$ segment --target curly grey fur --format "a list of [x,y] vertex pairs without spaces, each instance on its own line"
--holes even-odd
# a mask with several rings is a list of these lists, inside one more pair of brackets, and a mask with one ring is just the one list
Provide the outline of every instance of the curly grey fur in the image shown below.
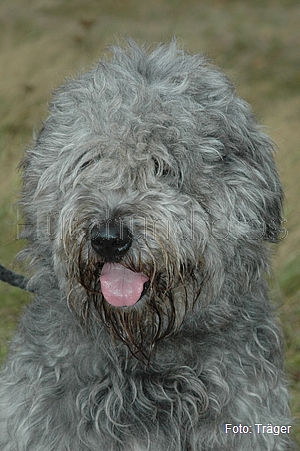
[[[282,365],[281,338],[270,307],[264,275],[269,267],[266,241],[275,241],[280,233],[282,194],[273,158],[273,144],[257,124],[247,104],[238,97],[230,81],[203,55],[192,56],[177,48],[176,42],[149,50],[129,40],[126,48],[113,47],[111,61],[103,58],[93,70],[69,81],[54,93],[50,115],[23,162],[24,184],[21,202],[27,222],[24,233],[30,244],[20,257],[28,259],[35,273],[27,286],[36,293],[34,302],[25,310],[2,372],[0,394],[0,451],[291,451],[290,433],[258,433],[254,424],[290,425],[287,390]],[[98,275],[105,261],[92,249],[90,235],[93,225],[120,218],[132,234],[132,246],[120,261],[125,267],[147,274],[150,281],[148,290],[134,306],[121,308],[111,306],[103,299]],[[252,433],[226,433],[225,424],[250,426]]]

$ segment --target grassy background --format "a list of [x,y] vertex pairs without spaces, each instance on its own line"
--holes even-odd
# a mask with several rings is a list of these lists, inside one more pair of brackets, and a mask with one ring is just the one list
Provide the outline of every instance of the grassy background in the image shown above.
[[[277,159],[286,195],[285,219],[288,235],[274,250],[274,274],[271,281],[271,290],[276,301],[282,304],[280,311],[286,339],[286,365],[291,381],[292,409],[297,421],[293,429],[297,442],[300,443],[300,369],[300,251],[300,202],[300,155],[299,151],[300,135],[299,119],[300,111],[300,5],[298,0],[174,0],[80,0],[0,0],[0,233],[0,263],[10,266],[16,253],[24,244],[17,239],[19,218],[17,209],[12,208],[20,185],[20,175],[15,171],[23,150],[30,141],[33,128],[38,129],[42,119],[47,116],[46,104],[53,88],[62,82],[64,76],[71,76],[83,67],[88,68],[108,44],[116,42],[116,36],[129,35],[140,41],[156,42],[169,39],[175,34],[190,52],[204,51],[209,54],[233,80],[241,96],[251,103],[255,111],[280,149]],[[0,282],[0,357],[3,358],[23,307],[29,301],[29,294]]]

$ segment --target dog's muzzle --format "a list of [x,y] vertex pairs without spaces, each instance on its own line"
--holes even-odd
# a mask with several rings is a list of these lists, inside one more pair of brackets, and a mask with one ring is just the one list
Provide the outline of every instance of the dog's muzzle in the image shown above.
[[118,263],[131,247],[132,241],[132,236],[128,227],[118,220],[110,220],[102,225],[95,225],[91,230],[90,238],[92,247],[101,259],[105,261],[100,274],[100,281],[102,293],[106,301],[113,306],[118,307],[128,307],[132,306],[138,302],[146,288],[149,278],[148,276],[141,272],[135,272]]

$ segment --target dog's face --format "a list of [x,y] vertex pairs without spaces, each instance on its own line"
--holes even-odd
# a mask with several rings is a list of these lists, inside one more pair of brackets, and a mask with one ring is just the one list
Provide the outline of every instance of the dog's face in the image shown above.
[[210,238],[210,222],[204,199],[191,192],[191,181],[185,181],[188,162],[180,163],[181,159],[164,150],[156,149],[155,138],[151,137],[141,153],[126,148],[120,136],[118,143],[120,148],[98,149],[97,153],[84,154],[73,180],[73,195],[64,201],[69,205],[60,216],[60,234],[64,239],[56,240],[59,234],[55,234],[55,260],[57,271],[66,271],[67,290],[70,302],[82,317],[89,313],[92,304],[99,317],[116,336],[127,344],[135,355],[146,357],[157,341],[178,330],[188,310],[192,308],[200,294],[204,279],[215,271],[221,276],[222,269],[220,256],[216,254],[214,261],[204,262],[205,248]]
[[23,204],[30,225],[24,235],[32,241],[31,251],[39,263],[55,273],[71,304],[81,317],[88,317],[90,309],[135,353],[148,354],[157,341],[179,329],[187,312],[194,308],[200,309],[211,303],[219,303],[220,312],[231,311],[218,296],[229,282],[244,285],[265,269],[262,257],[262,240],[275,240],[280,229],[281,213],[281,192],[272,155],[272,143],[259,129],[246,103],[239,99],[227,78],[201,55],[191,56],[177,50],[175,43],[159,47],[149,54],[131,41],[126,51],[115,47],[112,62],[102,61],[94,70],[65,85],[55,94],[49,117],[24,161],[24,191]]

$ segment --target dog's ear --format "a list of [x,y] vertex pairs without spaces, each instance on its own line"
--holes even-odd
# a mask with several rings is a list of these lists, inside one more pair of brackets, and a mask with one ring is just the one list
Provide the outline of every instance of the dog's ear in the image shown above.
[[253,180],[255,180],[258,195],[257,199],[263,227],[262,226],[263,239],[270,242],[276,242],[282,239],[284,229],[282,228],[283,220],[283,193],[278,174],[274,157],[275,146],[271,139],[262,132],[260,127],[256,122],[253,116],[250,121],[250,127],[249,136],[252,149],[248,149],[248,155],[249,161],[252,166],[253,176]]
[[[230,214],[232,221],[231,227],[236,227],[235,232],[237,236],[249,233],[249,237],[275,242],[282,238],[284,230],[282,226],[283,221],[282,210],[283,196],[274,158],[275,145],[272,141],[263,131],[252,112],[249,104],[237,96],[235,88],[227,77],[208,63],[201,63],[191,76],[189,91],[193,99],[201,108],[195,108],[195,130],[199,130],[199,169],[201,179],[209,180],[204,188],[207,192],[208,199],[213,195],[216,201],[216,210],[222,215]],[[190,141],[192,136],[186,136],[186,142]],[[197,186],[191,188],[197,192]]]
[[248,183],[240,187],[240,193],[249,189],[248,195],[244,193],[244,207],[245,217],[254,217],[257,222],[257,230],[259,238],[270,242],[276,242],[282,239],[284,229],[282,228],[283,220],[283,194],[274,158],[274,146],[271,140],[256,126],[248,135],[248,141],[252,148],[247,147],[243,148],[241,154],[242,159],[245,166],[245,173],[244,178],[248,178]]
[[223,142],[226,155],[224,162],[230,172],[228,177],[230,190],[234,192],[231,202],[240,217],[245,223],[249,220],[251,225],[255,228],[260,238],[270,242],[276,242],[284,237],[283,222],[283,194],[274,158],[275,146],[272,140],[262,131],[262,127],[258,124],[248,104],[236,96],[228,109],[226,135]]

